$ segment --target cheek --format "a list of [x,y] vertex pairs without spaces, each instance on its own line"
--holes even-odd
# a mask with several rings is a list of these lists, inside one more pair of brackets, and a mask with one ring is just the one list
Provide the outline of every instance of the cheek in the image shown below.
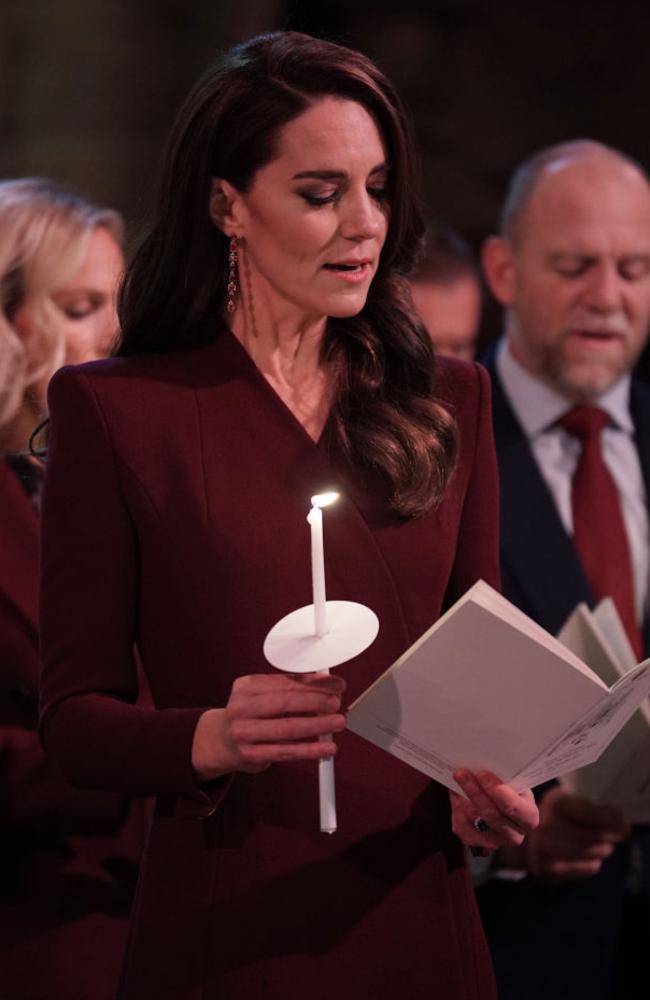
[[251,219],[251,224],[246,238],[249,252],[253,260],[261,266],[274,270],[289,262],[297,264],[314,260],[326,247],[336,233],[336,223],[328,217],[327,209],[310,214],[308,218],[299,210],[284,211],[279,208],[272,212],[256,213]]
[[36,330],[36,323],[31,309],[27,306],[23,305],[17,309],[11,322],[13,328],[21,340],[26,344],[34,337]]

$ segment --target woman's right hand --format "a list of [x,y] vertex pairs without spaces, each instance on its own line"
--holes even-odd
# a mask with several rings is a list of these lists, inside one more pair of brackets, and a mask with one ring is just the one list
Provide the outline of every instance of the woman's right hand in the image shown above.
[[300,760],[315,760],[336,754],[336,745],[332,739],[320,741],[319,736],[341,732],[346,727],[345,718],[340,711],[345,682],[341,677],[327,673],[314,673],[297,676],[277,673],[243,676],[235,680],[226,708],[211,709],[202,714],[196,726],[192,748],[192,764],[199,781],[204,782],[235,771],[254,772],[263,770],[276,762]]

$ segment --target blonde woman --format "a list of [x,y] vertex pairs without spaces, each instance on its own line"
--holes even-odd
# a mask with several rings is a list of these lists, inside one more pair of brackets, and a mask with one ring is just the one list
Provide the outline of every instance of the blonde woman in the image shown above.
[[97,208],[48,181],[25,179],[0,183],[0,864],[0,977],[3,996],[18,1000],[103,1000],[113,995],[124,942],[137,841],[134,816],[124,825],[128,801],[116,795],[75,791],[65,784],[43,754],[36,731],[37,687],[37,638],[36,623],[40,469],[27,452],[30,434],[44,416],[47,381],[62,363],[89,360],[106,354],[117,332],[114,300],[122,265],[120,217],[114,212]]

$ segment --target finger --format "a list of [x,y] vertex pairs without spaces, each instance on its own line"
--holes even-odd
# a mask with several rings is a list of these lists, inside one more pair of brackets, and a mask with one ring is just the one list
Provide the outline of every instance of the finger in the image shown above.
[[610,846],[619,843],[624,839],[621,835],[599,830],[572,826],[552,825],[541,822],[539,829],[539,834],[549,846],[549,849],[560,851],[572,849],[581,852],[595,846],[604,845]]
[[535,829],[539,822],[539,812],[532,792],[528,789],[521,791],[516,791],[491,772],[482,770],[477,773],[476,777],[479,784],[503,819],[511,826],[519,832],[525,835]]
[[251,674],[238,677],[233,684],[233,691],[256,693],[262,693],[272,691],[292,690],[298,688],[310,687],[334,694],[342,694],[346,686],[345,680],[338,675],[327,672],[322,672],[297,675],[278,672],[264,674]]
[[332,674],[328,671],[318,671],[299,675],[295,675],[296,682],[305,685],[320,688],[335,693],[342,694],[347,687],[347,683],[343,677]]
[[452,809],[452,830],[462,841],[467,846],[490,851],[494,849],[491,837],[475,828],[474,823],[476,816],[475,810],[470,802],[453,791],[449,791]]
[[583,844],[574,841],[560,840],[551,840],[547,838],[541,838],[539,845],[539,851],[550,858],[557,860],[576,860],[603,859],[609,856],[614,850],[614,845],[606,842]]
[[266,719],[250,718],[233,720],[230,725],[230,740],[237,744],[279,743],[300,742],[318,738],[319,736],[343,731],[346,726],[346,718],[340,714],[323,715]]
[[249,693],[234,695],[228,704],[227,709],[228,716],[233,719],[244,718],[275,718],[283,716],[318,715],[329,715],[339,712],[341,705],[340,696],[306,688],[300,684],[292,688],[253,694]]
[[567,881],[584,878],[592,877],[598,873],[602,866],[602,862],[598,860],[590,861],[568,861],[554,862],[547,866],[543,866],[539,869],[534,869],[534,874],[538,877],[554,881]]
[[272,764],[299,761],[317,761],[325,757],[334,757],[337,752],[337,746],[335,742],[327,740],[317,740],[313,742],[280,744],[252,744],[242,747],[240,753],[241,765],[240,769],[249,770],[260,770]]
[[460,769],[454,772],[454,777],[469,799],[477,816],[482,817],[496,833],[510,831],[523,837],[537,826],[539,818],[538,811],[532,795],[529,791],[520,793],[516,792],[490,772],[483,771],[475,773],[464,769]]
[[555,810],[570,822],[579,826],[583,826],[598,830],[606,830],[623,835],[627,834],[629,828],[619,810],[608,804],[595,803],[585,798],[569,794],[559,796],[555,802]]

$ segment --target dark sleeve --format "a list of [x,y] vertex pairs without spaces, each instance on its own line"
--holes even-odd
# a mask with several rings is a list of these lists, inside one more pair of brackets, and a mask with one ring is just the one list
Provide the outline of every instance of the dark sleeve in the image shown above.
[[190,812],[210,812],[226,782],[215,782],[214,787],[198,786],[190,761],[194,728],[205,707],[158,709],[133,705],[137,695],[137,673],[133,652],[137,624],[139,559],[137,533],[132,522],[109,427],[87,374],[70,368],[59,371],[50,384],[49,400],[51,424],[42,509],[41,642],[42,655],[41,722],[43,739],[68,780],[73,784],[134,794],[185,797]]
[[469,463],[469,478],[463,504],[455,562],[445,600],[445,607],[449,607],[478,580],[482,579],[496,589],[500,588],[499,555],[499,516],[498,471],[492,425],[490,380],[485,369],[477,363],[473,365],[477,385],[473,422],[468,422],[459,430],[473,443],[464,460]]

